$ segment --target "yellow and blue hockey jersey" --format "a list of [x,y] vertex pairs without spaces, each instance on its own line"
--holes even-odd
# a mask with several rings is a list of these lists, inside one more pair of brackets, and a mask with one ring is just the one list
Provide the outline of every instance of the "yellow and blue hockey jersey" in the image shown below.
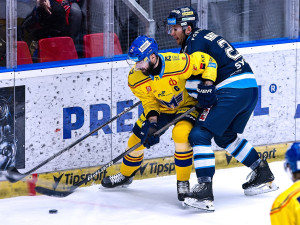
[[272,206],[272,208],[270,213],[271,223],[273,225],[299,225],[300,223],[300,180],[296,182],[292,185],[292,186],[278,196],[275,200]]
[[179,108],[194,105],[198,102],[189,95],[185,87],[186,80],[193,75],[199,75],[203,79],[207,79],[215,81],[217,76],[217,65],[215,60],[207,54],[200,52],[195,52],[194,54],[188,55],[184,53],[179,54],[173,53],[164,53],[158,54],[162,62],[162,68],[160,74],[156,74],[148,76],[144,75],[141,71],[137,70],[133,67],[130,72],[128,78],[128,84],[134,95],[140,99],[144,108],[144,112],[146,116],[151,111],[155,111],[158,113],[176,113]]

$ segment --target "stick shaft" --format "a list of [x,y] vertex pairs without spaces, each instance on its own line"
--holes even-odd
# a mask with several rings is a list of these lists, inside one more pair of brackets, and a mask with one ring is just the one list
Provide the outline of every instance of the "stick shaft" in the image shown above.
[[[71,144],[60,151],[56,153],[36,166],[27,172],[23,174],[19,173],[17,170],[17,169],[12,170],[12,173],[16,173],[18,175],[18,179],[15,175],[15,178],[9,179],[11,182],[15,182],[22,179],[23,178],[34,172],[46,164],[70,149],[87,138],[115,120],[131,110],[140,104],[141,104],[141,101],[140,101],[138,102],[137,102],[133,105],[122,112],[115,116],[105,123],[98,127],[92,131],[81,137]],[[9,175],[9,170],[8,172],[8,177]]]

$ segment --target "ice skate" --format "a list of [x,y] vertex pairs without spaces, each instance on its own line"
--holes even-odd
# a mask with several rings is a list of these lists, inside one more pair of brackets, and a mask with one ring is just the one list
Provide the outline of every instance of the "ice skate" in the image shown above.
[[119,173],[117,173],[117,174],[103,178],[101,185],[106,188],[111,188],[120,187],[125,188],[129,186],[132,183],[133,179],[134,176],[124,176],[123,174]]
[[189,192],[190,192],[190,186],[189,181],[177,181],[177,188],[178,200],[180,201],[184,201],[184,195]]
[[250,173],[247,177],[248,181],[241,186],[244,190],[244,194],[248,196],[250,196],[269,192],[274,191],[278,189],[278,187],[274,182],[274,176],[271,171],[266,160],[262,160],[257,168]]
[[215,209],[213,204],[214,198],[212,190],[212,183],[210,182],[206,182],[204,183],[197,184],[192,188],[192,192],[185,194],[184,203],[186,205],[190,207],[192,207],[204,212],[214,212]]

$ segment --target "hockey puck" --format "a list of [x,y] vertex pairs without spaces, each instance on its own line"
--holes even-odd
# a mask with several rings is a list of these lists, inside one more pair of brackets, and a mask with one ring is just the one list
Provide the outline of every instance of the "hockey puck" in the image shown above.
[[52,209],[48,211],[50,212],[48,213],[53,214],[55,214],[59,211],[56,209]]

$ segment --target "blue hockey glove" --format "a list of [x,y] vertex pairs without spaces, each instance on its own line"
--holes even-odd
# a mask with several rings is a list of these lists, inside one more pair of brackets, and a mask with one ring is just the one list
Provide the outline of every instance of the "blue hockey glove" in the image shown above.
[[144,146],[149,149],[152,146],[158,143],[159,143],[159,136],[157,135],[152,135],[158,130],[157,125],[157,123],[152,123],[147,120],[143,123],[143,125],[141,129],[141,144],[142,142]]
[[197,98],[198,102],[197,107],[202,108],[208,108],[216,104],[217,102],[217,98],[215,90],[215,86],[213,85],[207,86],[201,85],[203,84],[198,84],[197,91],[198,93]]

